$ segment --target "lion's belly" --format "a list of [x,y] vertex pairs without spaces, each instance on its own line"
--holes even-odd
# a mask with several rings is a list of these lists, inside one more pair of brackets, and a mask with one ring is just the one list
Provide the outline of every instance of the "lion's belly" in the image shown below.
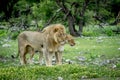
[[42,51],[41,50],[43,49],[44,45],[42,40],[38,40],[34,38],[34,39],[27,40],[27,41],[30,45],[32,47],[36,50]]
[[61,45],[58,49],[58,51],[63,52],[64,50],[64,45]]

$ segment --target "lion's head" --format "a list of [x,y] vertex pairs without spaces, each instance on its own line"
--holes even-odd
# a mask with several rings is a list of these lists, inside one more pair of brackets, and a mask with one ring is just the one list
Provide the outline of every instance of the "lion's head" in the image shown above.
[[53,35],[54,33],[59,31],[63,33],[66,33],[64,25],[60,24],[54,24],[50,25],[46,27],[42,30],[43,33]]
[[43,33],[48,35],[48,39],[49,39],[54,41],[51,41],[59,44],[64,44],[65,42],[66,34],[65,36],[66,33],[64,25],[60,24],[53,24],[51,25],[50,25],[43,29],[42,33],[43,31]]
[[72,46],[76,45],[75,44],[75,42],[73,36],[72,36],[68,34],[66,35],[66,39],[69,45],[70,44]]
[[56,43],[65,44],[66,40],[66,34],[60,31],[56,31],[58,32],[55,32],[53,36],[54,36],[54,39]]

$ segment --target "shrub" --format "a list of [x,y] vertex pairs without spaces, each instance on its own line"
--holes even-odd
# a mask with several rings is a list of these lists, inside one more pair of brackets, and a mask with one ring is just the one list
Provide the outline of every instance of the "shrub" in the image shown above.
[[7,30],[0,30],[0,37],[3,37],[7,35]]
[[99,28],[97,27],[92,26],[88,26],[83,28],[83,34],[82,32],[83,36],[99,36],[100,34]]
[[83,36],[96,36],[105,35],[110,36],[114,36],[116,34],[112,31],[119,29],[118,28],[117,26],[109,26],[99,27],[98,25],[94,26],[90,26],[92,25],[85,27],[83,29],[83,34],[82,32]]
[[113,29],[116,29],[116,27],[110,26],[105,26],[103,30],[102,28],[103,34],[104,32],[107,36],[111,36],[115,35],[113,31]]

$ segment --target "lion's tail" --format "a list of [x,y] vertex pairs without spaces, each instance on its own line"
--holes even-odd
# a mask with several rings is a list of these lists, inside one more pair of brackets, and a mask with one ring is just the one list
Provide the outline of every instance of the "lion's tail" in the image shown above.
[[14,59],[15,58],[18,58],[19,54],[15,55],[17,56],[12,55],[10,56]]
[[18,58],[20,50],[19,52],[18,50],[18,54],[15,56],[16,55],[11,55],[12,58],[15,59],[13,58]]

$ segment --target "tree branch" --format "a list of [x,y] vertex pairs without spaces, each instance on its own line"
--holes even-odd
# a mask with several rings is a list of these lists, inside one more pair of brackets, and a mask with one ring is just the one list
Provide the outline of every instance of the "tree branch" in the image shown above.
[[43,27],[43,28],[50,24],[53,20],[55,20],[57,13],[58,13],[63,9],[61,8],[57,10],[54,14],[47,22]]
[[82,11],[81,9],[80,16],[83,16],[87,7],[90,0],[85,0],[85,2],[83,4]]

